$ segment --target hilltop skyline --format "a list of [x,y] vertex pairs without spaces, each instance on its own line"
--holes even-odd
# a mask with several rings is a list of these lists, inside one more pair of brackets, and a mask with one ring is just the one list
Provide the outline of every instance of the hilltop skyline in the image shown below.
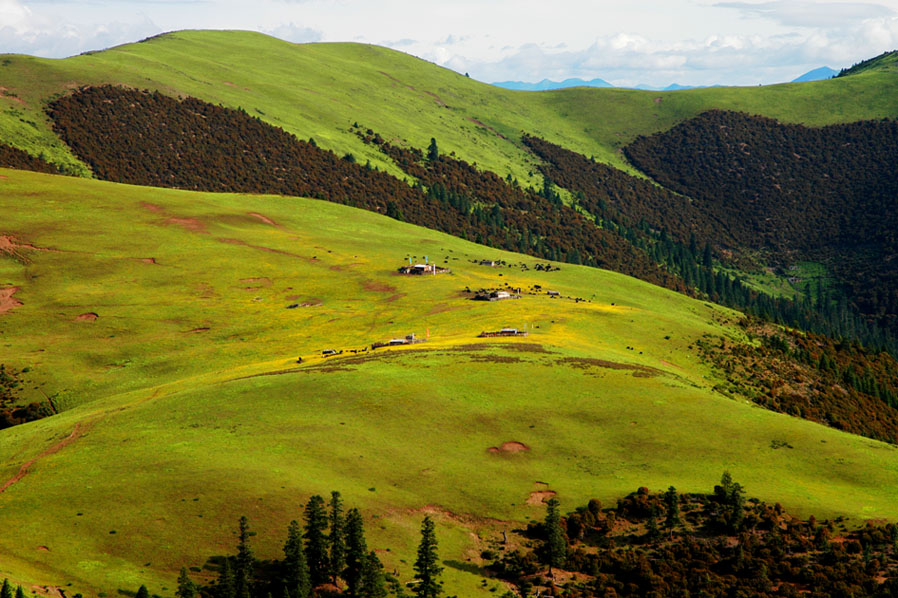
[[294,42],[351,41],[377,44],[397,49],[487,82],[509,80],[528,81],[601,78],[617,86],[654,85],[754,85],[790,81],[805,72],[826,65],[838,69],[898,47],[898,0],[859,3],[806,0],[777,0],[758,2],[677,0],[673,1],[647,0],[629,4],[567,0],[550,4],[534,1],[493,0],[487,3],[390,0],[375,3],[356,0],[261,0],[252,3],[223,0],[0,0],[0,52],[62,57],[130,42],[164,32],[182,29],[252,29]]

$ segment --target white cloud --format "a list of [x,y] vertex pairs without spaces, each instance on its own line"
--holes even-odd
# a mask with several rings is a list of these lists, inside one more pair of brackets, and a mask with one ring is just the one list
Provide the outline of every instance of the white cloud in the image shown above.
[[263,30],[263,32],[278,38],[295,43],[316,42],[321,41],[323,35],[321,31],[313,28],[299,26],[291,22],[287,24],[283,24],[273,29]]
[[714,7],[737,9],[747,16],[761,17],[773,20],[783,25],[797,27],[830,28],[841,28],[868,19],[881,18],[896,15],[894,10],[881,4],[858,2],[814,2],[806,0],[777,0],[758,3],[740,2],[718,2]]

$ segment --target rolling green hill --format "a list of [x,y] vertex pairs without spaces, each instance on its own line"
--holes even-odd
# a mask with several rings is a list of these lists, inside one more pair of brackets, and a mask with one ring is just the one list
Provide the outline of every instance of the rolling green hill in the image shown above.
[[[713,389],[718,382],[699,358],[696,342],[704,337],[745,341],[737,314],[615,273],[565,264],[551,272],[537,270],[535,259],[484,247],[353,208],[307,199],[183,192],[3,170],[0,191],[6,241],[21,258],[0,260],[0,287],[20,304],[0,315],[4,363],[29,370],[28,399],[56,393],[65,412],[0,433],[0,527],[16,533],[0,535],[0,576],[85,593],[131,591],[143,582],[154,592],[170,596],[179,567],[231,550],[236,519],[246,514],[258,531],[257,556],[276,557],[284,539],[263,532],[283,529],[310,494],[339,490],[365,513],[372,546],[393,548],[380,556],[407,581],[419,523],[425,512],[436,516],[448,591],[465,597],[490,594],[475,571],[486,543],[531,518],[542,518],[541,500],[550,490],[571,507],[595,496],[608,502],[641,486],[705,492],[728,468],[752,494],[806,515],[896,519],[896,448],[726,398]],[[451,268],[453,273],[419,277],[397,275],[396,267],[425,257]],[[500,288],[521,287],[521,300],[473,302],[465,289]],[[364,351],[371,344],[412,333],[427,340],[414,346]],[[527,327],[528,338],[476,338],[480,331]],[[505,260],[501,269],[473,263],[482,258]],[[327,348],[344,353],[324,358]]]
[[898,116],[898,81],[891,73],[872,70],[856,76],[817,82],[745,88],[714,88],[667,92],[609,89],[573,89],[548,92],[515,92],[480,83],[429,63],[389,49],[357,44],[293,44],[251,32],[182,31],[119,47],[60,60],[13,55],[0,56],[0,140],[83,172],[74,158],[55,138],[41,109],[50,98],[79,86],[112,83],[159,90],[170,95],[187,95],[234,108],[239,107],[303,139],[313,137],[323,146],[341,154],[347,152],[398,174],[396,168],[347,131],[354,122],[377,130],[389,140],[403,140],[422,148],[435,136],[443,149],[503,175],[510,172],[523,183],[529,181],[534,159],[521,148],[520,133],[525,131],[612,165],[630,169],[617,150],[639,136],[657,132],[712,108],[738,110],[797,123],[816,125]]

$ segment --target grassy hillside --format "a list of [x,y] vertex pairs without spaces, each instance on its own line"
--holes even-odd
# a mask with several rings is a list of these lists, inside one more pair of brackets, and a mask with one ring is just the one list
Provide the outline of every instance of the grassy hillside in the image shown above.
[[[308,199],[191,193],[1,170],[2,234],[14,238],[24,259],[0,258],[0,289],[14,288],[19,305],[0,315],[3,363],[31,370],[30,399],[57,392],[67,412],[0,433],[0,528],[16,531],[0,537],[0,574],[22,582],[65,585],[69,592],[132,590],[145,582],[153,592],[171,595],[178,569],[232,549],[237,518],[245,513],[258,531],[257,556],[276,556],[283,541],[281,532],[310,494],[341,490],[348,503],[363,508],[373,547],[393,549],[380,556],[407,581],[422,514],[437,516],[448,591],[463,596],[488,595],[470,568],[489,539],[543,513],[537,492],[554,491],[569,508],[595,496],[606,502],[642,486],[706,492],[728,468],[750,493],[806,515],[898,518],[896,448],[728,399],[712,390],[717,381],[699,359],[693,343],[705,335],[741,338],[733,313],[614,273],[567,265],[554,272],[535,271],[536,260],[487,248],[360,210]],[[453,273],[429,277],[402,277],[394,271],[411,256],[448,265]],[[525,290],[520,300],[474,303],[463,290],[507,285]],[[410,333],[429,338],[419,345],[352,354],[370,344]],[[476,339],[477,333],[508,326],[529,328],[528,338]],[[471,263],[480,258],[501,259],[513,265],[498,269]],[[502,450],[503,443],[522,443],[526,450]],[[337,357],[322,358],[325,348],[345,351]]]
[[355,156],[398,174],[394,167],[347,131],[353,122],[376,129],[390,141],[405,140],[418,147],[426,147],[431,137],[437,137],[441,148],[503,175],[511,173],[523,183],[534,183],[532,157],[520,148],[520,132],[525,131],[613,165],[630,169],[617,150],[638,136],[658,132],[711,108],[739,110],[793,122],[817,125],[898,115],[898,81],[892,73],[873,70],[856,76],[818,82],[747,88],[714,88],[667,92],[608,89],[572,89],[547,92],[517,92],[486,85],[393,50],[360,44],[292,44],[259,34],[247,32],[182,31],[111,49],[60,60],[11,55],[0,57],[0,140],[83,173],[83,167],[53,136],[42,110],[45,101],[78,85],[112,83],[159,90],[172,95],[189,95],[249,112],[304,139],[312,136],[324,147]]

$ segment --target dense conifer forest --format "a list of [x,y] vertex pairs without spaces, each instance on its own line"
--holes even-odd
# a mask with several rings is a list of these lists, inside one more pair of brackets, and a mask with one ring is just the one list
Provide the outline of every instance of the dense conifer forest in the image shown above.
[[664,186],[695,199],[694,206],[705,222],[719,224],[707,230],[708,238],[719,251],[760,251],[782,266],[800,259],[823,262],[836,274],[846,295],[863,313],[895,332],[898,325],[898,270],[893,262],[898,249],[898,215],[893,208],[898,195],[898,121],[887,120],[860,122],[816,128],[782,124],[770,119],[733,112],[709,111],[666,132],[640,138],[624,149],[629,160]]

